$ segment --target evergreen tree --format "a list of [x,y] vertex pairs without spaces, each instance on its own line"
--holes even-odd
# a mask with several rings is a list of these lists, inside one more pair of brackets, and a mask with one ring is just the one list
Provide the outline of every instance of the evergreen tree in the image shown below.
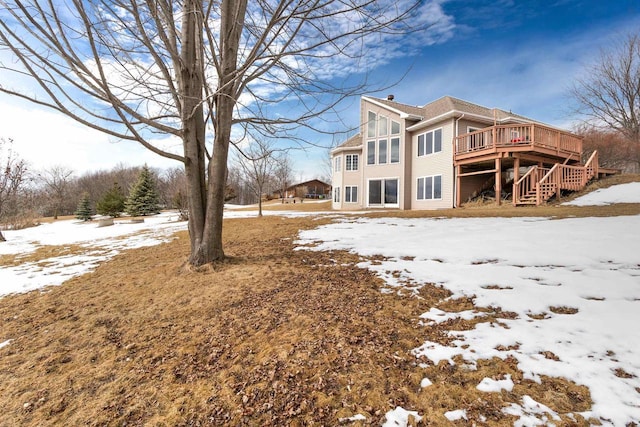
[[89,194],[85,192],[82,197],[77,207],[75,214],[77,219],[84,220],[82,221],[87,221],[91,220],[91,209],[89,197]]
[[151,171],[146,164],[140,173],[137,181],[131,189],[129,197],[125,205],[126,211],[132,216],[142,216],[159,213],[159,197]]
[[112,217],[119,217],[121,213],[125,210],[125,204],[126,198],[120,185],[115,181],[114,184],[96,204],[96,210],[98,214],[111,216]]

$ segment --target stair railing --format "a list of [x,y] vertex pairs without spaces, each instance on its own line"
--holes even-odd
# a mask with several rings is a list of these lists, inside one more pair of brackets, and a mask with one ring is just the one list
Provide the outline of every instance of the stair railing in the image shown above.
[[538,166],[533,166],[517,181],[513,185],[513,202],[514,206],[518,204],[529,194],[535,191],[535,185],[537,180],[538,174]]
[[562,180],[562,164],[557,163],[536,183],[536,205],[538,205],[552,197],[560,189]]
[[[591,178],[598,176],[599,159],[597,150],[594,151],[589,158],[585,164],[587,178],[586,179],[587,183]],[[586,181],[585,184],[586,186]]]

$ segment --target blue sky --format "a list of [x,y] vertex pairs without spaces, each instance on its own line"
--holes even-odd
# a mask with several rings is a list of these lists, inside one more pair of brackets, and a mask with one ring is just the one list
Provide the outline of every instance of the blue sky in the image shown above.
[[[429,10],[438,20],[431,30],[430,44],[426,45],[415,55],[403,57],[402,46],[387,54],[392,58],[384,67],[368,71],[368,78],[383,85],[398,82],[396,86],[371,95],[381,97],[394,93],[396,101],[413,105],[423,105],[446,94],[489,107],[497,107],[557,126],[570,128],[577,118],[571,115],[571,102],[567,92],[572,83],[600,53],[610,47],[615,40],[632,31],[640,31],[640,0],[560,0],[517,1],[505,0],[489,1],[437,0],[430,2]],[[158,167],[179,166],[177,162],[161,158],[130,142],[119,142],[78,125],[55,113],[42,111],[32,105],[0,95],[0,136],[14,138],[15,149],[37,169],[59,164],[67,165],[81,173],[90,170],[110,168],[119,163],[134,165],[145,163]],[[319,177],[325,172],[324,159],[328,150],[314,149],[292,153],[297,172],[296,178],[301,180]],[[342,103],[341,119],[349,126],[357,126],[359,114],[359,97],[354,97]],[[309,135],[309,139],[320,144],[331,144],[332,137],[324,135]],[[325,126],[328,130],[345,131],[334,124]]]

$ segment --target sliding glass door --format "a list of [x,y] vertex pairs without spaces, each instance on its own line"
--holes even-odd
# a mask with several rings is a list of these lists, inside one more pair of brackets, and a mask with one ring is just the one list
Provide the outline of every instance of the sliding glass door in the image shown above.
[[398,197],[399,191],[399,186],[398,179],[373,179],[368,181],[368,206],[377,207],[398,207],[399,205]]

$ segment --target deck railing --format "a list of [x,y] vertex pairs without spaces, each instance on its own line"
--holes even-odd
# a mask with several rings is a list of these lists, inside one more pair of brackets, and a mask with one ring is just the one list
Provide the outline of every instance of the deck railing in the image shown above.
[[529,146],[533,149],[537,147],[555,150],[564,153],[582,155],[582,140],[573,134],[537,124],[497,125],[455,137],[455,151],[456,155],[508,147]]

